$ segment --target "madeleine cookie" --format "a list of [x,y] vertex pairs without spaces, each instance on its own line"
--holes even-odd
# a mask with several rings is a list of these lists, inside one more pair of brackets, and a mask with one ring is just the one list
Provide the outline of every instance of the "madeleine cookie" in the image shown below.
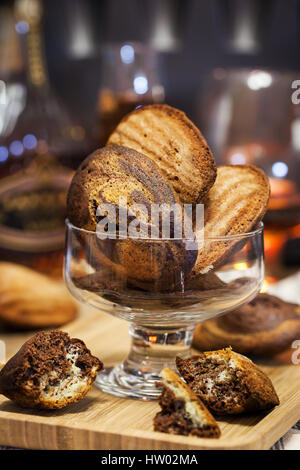
[[267,294],[258,294],[255,299],[236,310],[225,315],[202,323],[197,326],[195,331],[193,343],[195,348],[204,351],[211,349],[217,349],[231,346],[236,352],[253,355],[270,355],[275,354],[284,350],[290,346],[294,340],[300,337],[300,306],[292,303],[286,302],[274,296]]
[[7,262],[0,262],[0,320],[6,324],[15,328],[28,329],[43,328],[59,326],[71,321],[77,316],[77,306],[63,283],[59,281],[54,280],[27,267]]
[[185,290],[202,291],[208,291],[212,290],[213,291],[224,288],[227,284],[221,280],[216,274],[210,271],[205,274],[199,274],[192,277],[188,277],[185,283]]
[[[67,204],[68,216],[72,224],[88,230],[95,231],[98,223],[102,219],[97,214],[97,208],[103,204],[111,204],[118,208],[119,204],[128,211],[136,204],[142,204],[147,210],[141,213],[136,217],[144,227],[155,227],[161,233],[161,220],[154,222],[152,218],[151,205],[155,204],[170,207],[177,202],[177,198],[170,186],[166,183],[152,160],[134,150],[118,146],[109,146],[96,151],[82,163],[75,174],[69,190]],[[138,285],[142,281],[145,289],[158,291],[171,288],[179,280],[181,275],[189,273],[193,266],[197,255],[196,251],[186,251],[183,246],[183,242],[179,240],[167,240],[135,239],[128,234],[126,226],[126,238],[122,240],[101,239],[88,233],[81,233],[81,242],[89,251],[88,256],[96,270],[107,268],[115,270],[121,277],[129,279],[132,284]],[[117,229],[121,223],[117,210],[117,221]],[[127,224],[131,223],[128,217]],[[150,235],[147,229],[145,234]],[[120,196],[125,199],[120,200]]]
[[28,340],[21,348],[6,364],[0,371],[0,393],[23,407],[46,409],[55,409],[62,408],[83,398],[90,389],[98,373],[103,367],[101,361],[90,353],[83,341],[73,338],[71,339],[67,333],[57,330],[48,332],[40,332]]
[[[95,273],[88,274],[86,286],[91,287],[94,291],[98,283],[100,288],[111,283],[116,287],[137,289],[154,292],[172,291],[179,286],[188,275],[193,266],[198,253],[194,250],[185,250],[184,241],[176,240],[135,240],[131,239],[121,240],[98,240],[91,231],[80,240],[86,251],[86,258],[95,271]],[[105,281],[103,279],[102,273],[105,273]]]
[[188,385],[193,391],[213,413],[220,415],[225,414],[237,414],[245,412],[252,412],[269,409],[279,404],[279,399],[271,381],[265,373],[260,369],[248,358],[232,351],[230,347],[223,350],[205,352],[199,355],[194,355],[186,359],[176,358],[177,367],[180,373]]
[[140,107],[123,118],[109,138],[107,145],[120,145],[135,149],[153,160],[164,178],[179,196],[183,203],[193,204],[203,201],[216,178],[216,168],[213,156],[204,138],[198,129],[187,117],[183,112],[164,104]]
[[162,411],[156,414],[154,418],[154,430],[165,433],[203,437],[213,437],[215,438],[220,436],[220,430],[218,424],[210,413],[203,404],[199,398],[195,396],[191,389],[170,369],[166,368],[161,373],[163,390],[159,401]]
[[[111,204],[117,207],[124,202],[119,198],[124,198],[125,208],[129,210],[133,205],[142,204],[148,209],[150,204],[164,204],[173,205],[177,200],[172,189],[163,179],[157,167],[149,158],[131,149],[119,146],[111,146],[98,149],[84,160],[75,173],[70,186],[67,199],[67,212],[70,222],[77,227],[88,230],[95,231],[101,216],[97,216],[97,207],[106,204]],[[117,223],[119,218],[117,212]]]
[[[165,290],[157,297],[157,292],[153,289],[149,293],[149,287],[145,288],[144,284],[140,282],[140,287],[136,285],[132,285],[122,278],[113,273],[113,271],[103,268],[97,272],[88,274],[81,276],[72,277],[72,281],[77,288],[96,293],[103,298],[115,304],[122,305],[133,308],[143,309],[143,311],[160,312],[174,311],[174,309],[187,307],[197,303],[203,299],[215,294],[220,290],[212,287],[204,286],[205,290],[194,291],[190,290],[174,291],[174,289],[170,291]],[[199,283],[197,288],[200,289]]]
[[228,165],[219,167],[218,166],[216,182],[210,191],[205,205],[204,212],[205,221],[204,228],[204,236],[205,242],[203,248],[198,250],[198,256],[192,272],[192,276],[206,272],[219,264],[240,240],[209,240],[212,238],[246,233],[254,229],[261,220],[266,212],[269,199],[270,189],[269,181],[263,170],[251,165]]

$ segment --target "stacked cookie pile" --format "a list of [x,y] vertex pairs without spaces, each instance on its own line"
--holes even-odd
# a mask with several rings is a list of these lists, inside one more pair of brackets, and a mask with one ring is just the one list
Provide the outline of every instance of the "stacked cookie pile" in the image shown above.
[[[103,204],[120,204],[120,198],[124,198],[127,212],[135,204],[144,204],[147,208],[153,204],[189,204],[194,207],[200,203],[204,204],[205,223],[204,238],[209,238],[249,232],[262,219],[267,207],[269,196],[269,182],[263,171],[251,165],[224,166],[217,168],[212,154],[202,134],[184,113],[167,105],[153,105],[138,108],[123,119],[109,138],[107,146],[96,151],[82,162],[73,179],[68,196],[68,218],[74,226],[94,232],[101,218],[96,209]],[[79,280],[78,286],[93,290],[100,290],[100,285],[108,279],[107,272],[115,271],[124,281],[124,288],[136,288],[154,292],[176,290],[177,284],[192,285],[195,279],[217,266],[232,247],[228,242],[206,243],[200,249],[186,250],[182,240],[169,239],[150,243],[141,239],[135,240],[130,238],[110,244],[97,239],[89,243],[89,258],[97,273]],[[141,214],[139,222],[151,225],[155,222]],[[98,273],[108,270],[102,278]],[[117,225],[121,221],[117,210]]]

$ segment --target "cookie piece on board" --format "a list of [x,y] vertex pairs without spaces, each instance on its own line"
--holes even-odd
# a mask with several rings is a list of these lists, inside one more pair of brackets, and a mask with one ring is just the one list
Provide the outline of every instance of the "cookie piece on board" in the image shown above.
[[183,112],[164,104],[160,104],[140,107],[124,117],[110,136],[107,145],[122,145],[137,150],[153,160],[157,165],[164,178],[179,196],[182,203],[193,204],[203,201],[216,178],[216,167],[214,159],[206,141],[199,130],[187,117]]
[[204,210],[204,244],[201,249],[201,240],[199,243],[199,247],[197,259],[191,275],[194,276],[206,272],[214,267],[218,266],[226,256],[235,247],[241,245],[241,238],[226,240],[211,240],[212,238],[247,233],[254,229],[263,217],[267,209],[270,192],[270,187],[268,178],[262,170],[252,165],[227,165],[218,167],[216,181],[209,193]]
[[282,351],[291,346],[292,342],[300,337],[300,306],[292,303],[286,302],[272,295],[262,293],[257,295],[255,299],[234,311],[220,317],[200,323],[196,328],[193,343],[194,347],[202,351],[218,349],[230,346],[237,352],[244,354],[255,355],[273,355]]
[[177,357],[176,362],[177,368],[181,375],[192,390],[203,402],[208,407],[210,411],[219,415],[236,414],[247,412],[253,412],[269,409],[279,404],[279,399],[271,381],[267,375],[249,359],[246,357],[234,352],[231,348],[221,350],[210,351],[184,359]]
[[0,393],[4,395],[22,407],[44,409],[57,409],[62,408],[83,398],[90,389],[98,373],[103,367],[101,361],[90,353],[82,340],[71,338],[67,333],[57,330],[46,332],[40,332],[25,342],[21,348],[6,364],[0,371]]
[[189,387],[179,378],[177,374],[166,367],[161,373],[163,390],[159,401],[162,411],[156,414],[154,418],[154,430],[165,433],[203,437],[210,437],[215,438],[220,436],[220,430],[218,424],[199,398],[197,398]]

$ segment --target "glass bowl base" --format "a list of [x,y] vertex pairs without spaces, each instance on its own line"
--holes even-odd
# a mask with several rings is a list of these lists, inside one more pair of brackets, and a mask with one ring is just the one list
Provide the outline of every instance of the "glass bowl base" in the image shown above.
[[161,389],[155,385],[161,380],[159,375],[151,373],[141,374],[140,371],[136,371],[136,374],[125,372],[123,364],[115,367],[106,369],[100,372],[96,379],[95,384],[102,392],[121,397],[133,398],[143,400],[157,400],[161,393]]

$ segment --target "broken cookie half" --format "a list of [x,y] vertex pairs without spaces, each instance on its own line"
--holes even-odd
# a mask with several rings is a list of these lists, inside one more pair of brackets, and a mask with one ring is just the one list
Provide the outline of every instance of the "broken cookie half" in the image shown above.
[[161,373],[163,390],[159,402],[162,410],[154,418],[154,430],[161,432],[174,434],[198,436],[199,437],[211,437],[216,438],[220,436],[220,430],[218,424],[199,398],[197,398],[187,385],[179,378],[177,374],[166,367]]
[[83,341],[70,337],[67,333],[56,330],[46,332],[40,332],[28,340],[0,371],[0,393],[23,407],[46,409],[58,409],[83,398],[90,389],[98,373],[103,367],[102,362],[90,353]]
[[205,352],[201,354],[191,356],[185,359],[177,357],[176,360],[177,369],[186,382],[193,391],[214,414],[222,415],[256,411],[269,409],[279,404],[279,399],[270,378],[248,358],[240,354],[236,353],[230,348],[220,350]]

